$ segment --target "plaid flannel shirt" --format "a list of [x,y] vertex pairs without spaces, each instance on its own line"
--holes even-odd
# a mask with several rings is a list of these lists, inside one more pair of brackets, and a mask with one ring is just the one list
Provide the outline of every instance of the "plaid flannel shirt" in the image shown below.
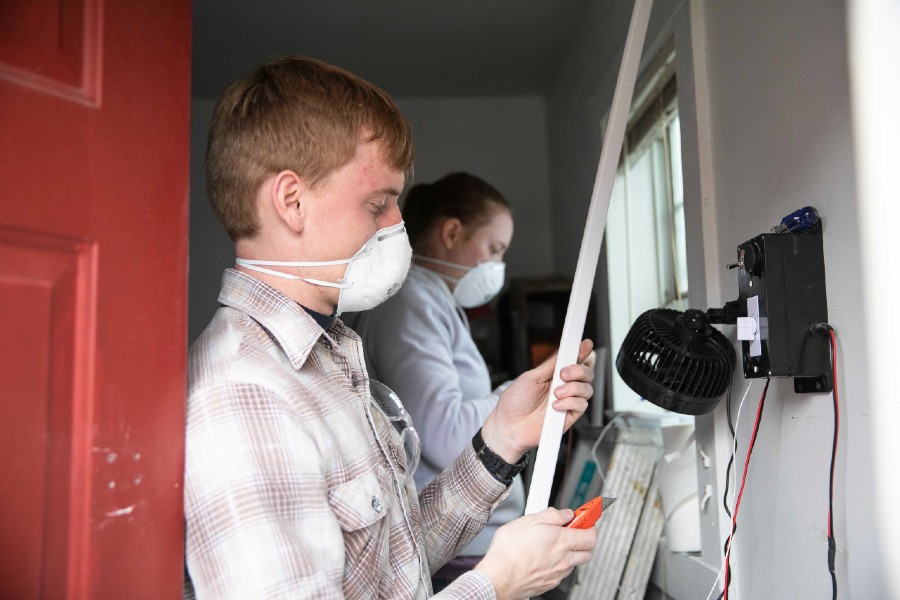
[[[230,269],[224,273],[219,312],[190,350],[185,479],[186,569],[185,598],[279,598],[418,599],[432,596],[430,576],[476,535],[507,490],[486,471],[469,446],[449,468],[417,496],[412,478],[403,485],[405,461],[398,434],[371,404],[360,338],[338,320],[325,332],[300,306],[260,280]],[[435,597],[451,599],[493,599],[494,591],[486,576],[470,571]]]

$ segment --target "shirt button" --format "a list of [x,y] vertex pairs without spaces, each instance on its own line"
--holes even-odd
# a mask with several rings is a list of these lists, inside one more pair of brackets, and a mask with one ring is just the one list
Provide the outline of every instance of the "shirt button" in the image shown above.
[[373,497],[371,503],[371,504],[373,508],[376,512],[381,512],[382,508],[382,503],[378,497]]

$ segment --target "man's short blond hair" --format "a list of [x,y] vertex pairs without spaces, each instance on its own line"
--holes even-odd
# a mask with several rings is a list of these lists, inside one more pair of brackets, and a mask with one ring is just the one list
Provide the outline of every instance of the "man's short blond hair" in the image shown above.
[[385,161],[389,166],[409,175],[413,161],[413,143],[410,126],[386,92],[347,71],[313,59],[292,56],[278,59],[259,67],[247,78],[234,82],[221,95],[213,113],[206,156],[208,193],[211,205],[233,240],[255,236],[259,227],[255,204],[256,192],[266,178],[284,170],[293,170],[312,188],[328,175],[353,159],[361,134],[381,142]]

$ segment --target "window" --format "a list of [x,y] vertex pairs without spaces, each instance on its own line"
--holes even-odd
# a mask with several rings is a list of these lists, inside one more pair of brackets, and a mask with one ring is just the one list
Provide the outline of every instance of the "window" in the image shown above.
[[[666,307],[683,310],[687,307],[688,287],[681,160],[681,146],[674,71],[674,53],[670,52],[652,72],[650,80],[636,96],[626,133],[623,151],[611,198],[606,233],[609,293],[611,353],[615,357],[631,325],[640,314],[651,308]],[[619,377],[613,378],[613,409],[631,410],[640,399]],[[645,402],[640,410],[666,412]]]

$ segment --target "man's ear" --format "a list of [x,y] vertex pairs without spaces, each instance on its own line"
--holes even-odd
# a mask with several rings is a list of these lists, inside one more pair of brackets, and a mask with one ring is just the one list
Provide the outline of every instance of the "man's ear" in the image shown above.
[[439,232],[441,243],[446,250],[451,250],[461,238],[463,233],[463,228],[460,220],[456,218],[447,218],[441,223]]
[[284,224],[293,231],[297,233],[302,232],[305,214],[305,199],[309,189],[301,178],[293,170],[280,171],[274,178],[269,191],[269,199],[276,213]]

